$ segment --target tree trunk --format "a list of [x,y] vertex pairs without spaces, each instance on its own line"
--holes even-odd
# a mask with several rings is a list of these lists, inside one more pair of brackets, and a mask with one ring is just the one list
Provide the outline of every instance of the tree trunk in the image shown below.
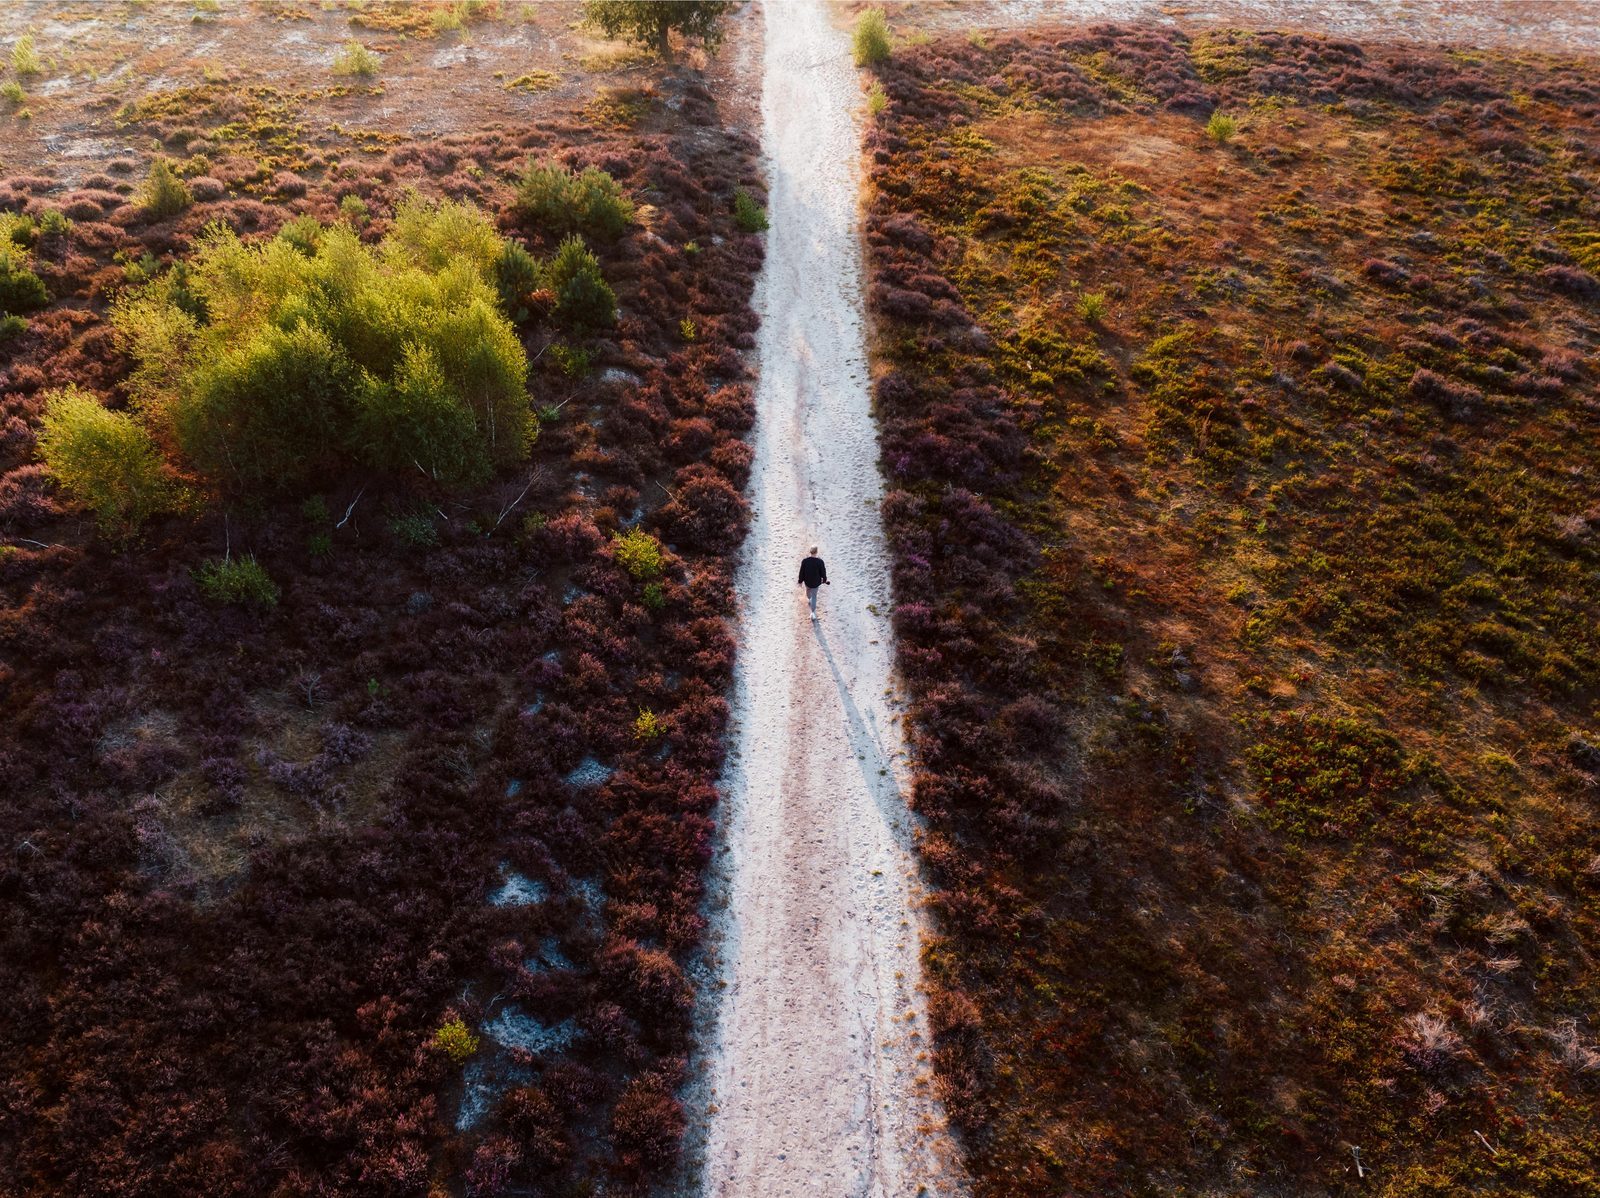
[[673,54],[670,42],[670,17],[664,12],[657,16],[656,35],[656,48],[659,56],[664,62],[671,63],[673,59]]

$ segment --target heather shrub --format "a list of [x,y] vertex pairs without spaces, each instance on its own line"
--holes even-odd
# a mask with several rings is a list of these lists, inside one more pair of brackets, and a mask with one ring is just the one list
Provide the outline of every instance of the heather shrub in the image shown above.
[[855,64],[862,67],[876,65],[886,62],[891,57],[892,46],[885,14],[882,9],[874,8],[863,12],[857,20],[853,36],[853,51]]
[[247,492],[287,487],[351,463],[394,474],[418,470],[450,486],[480,480],[497,465],[523,457],[534,432],[526,392],[527,356],[499,306],[493,271],[504,246],[482,214],[461,204],[403,203],[390,234],[376,247],[364,245],[347,225],[296,226],[287,237],[247,246],[226,228],[209,227],[187,269],[156,279],[119,305],[113,315],[120,339],[136,360],[129,391],[159,441],[199,473],[226,491]]
[[603,277],[598,261],[578,235],[574,234],[564,240],[544,270],[545,287],[556,296],[555,316],[563,323],[579,327],[600,327],[615,323],[615,295]]
[[137,195],[138,204],[152,215],[160,218],[169,217],[189,207],[194,202],[189,188],[174,170],[170,160],[159,157],[153,160],[145,180]]
[[339,76],[351,76],[368,77],[377,74],[379,67],[379,59],[374,53],[357,40],[351,39],[335,54],[332,65],[332,73]]
[[742,188],[735,193],[734,206],[735,225],[743,232],[752,233],[766,231],[769,226],[766,210],[761,206]]
[[203,594],[214,602],[270,607],[278,603],[279,589],[267,572],[252,555],[237,558],[227,557],[204,562],[194,570],[194,577]]
[[94,511],[103,532],[120,535],[132,534],[150,516],[164,509],[171,501],[171,490],[159,453],[149,433],[127,413],[109,411],[95,397],[73,386],[48,394],[38,437],[39,452],[55,482],[75,501]]
[[544,231],[557,235],[580,233],[600,239],[611,239],[619,236],[633,219],[634,206],[613,177],[604,171],[594,168],[574,172],[558,165],[530,163],[519,181],[516,202],[519,211]]
[[630,1083],[621,1096],[612,1115],[611,1134],[621,1166],[629,1171],[664,1170],[676,1160],[685,1124],[684,1112],[678,1100],[650,1079],[640,1078]]

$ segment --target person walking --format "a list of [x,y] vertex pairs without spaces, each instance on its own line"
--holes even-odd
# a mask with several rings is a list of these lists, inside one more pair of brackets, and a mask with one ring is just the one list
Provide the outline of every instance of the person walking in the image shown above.
[[817,556],[818,548],[814,545],[800,565],[798,582],[806,587],[807,598],[810,611],[810,617],[814,622],[817,618],[816,609],[818,590],[821,585],[831,585],[828,580],[824,561]]

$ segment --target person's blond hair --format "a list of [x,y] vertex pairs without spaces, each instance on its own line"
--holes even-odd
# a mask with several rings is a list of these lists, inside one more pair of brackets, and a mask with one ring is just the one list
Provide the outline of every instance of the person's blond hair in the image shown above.
[[818,546],[812,546],[808,552],[812,555],[816,555],[818,552]]

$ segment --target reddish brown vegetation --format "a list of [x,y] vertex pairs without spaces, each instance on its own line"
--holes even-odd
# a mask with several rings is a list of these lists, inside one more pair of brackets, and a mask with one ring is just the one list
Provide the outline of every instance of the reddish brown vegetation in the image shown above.
[[[567,117],[407,145],[335,172],[279,177],[271,203],[241,196],[228,176],[191,179],[194,207],[157,223],[123,201],[127,172],[63,192],[47,176],[0,181],[0,207],[65,209],[78,223],[34,258],[56,302],[15,342],[0,378],[0,771],[6,795],[0,855],[0,1189],[9,1194],[424,1194],[432,1184],[475,1194],[632,1191],[673,1167],[683,1120],[674,1095],[688,1050],[690,993],[681,964],[696,948],[731,665],[729,556],[742,534],[751,403],[743,359],[755,322],[747,304],[762,245],[733,227],[734,190],[756,188],[753,141],[723,126],[707,89],[679,80],[638,101],[633,129],[594,129]],[[376,239],[404,188],[471,196],[500,210],[503,227],[542,254],[555,244],[512,214],[510,178],[530,156],[608,169],[649,213],[618,242],[597,248],[622,312],[608,338],[584,342],[593,370],[570,378],[550,348],[558,333],[536,314],[526,326],[536,407],[552,409],[527,468],[466,496],[329,477],[318,501],[161,520],[124,553],[96,539],[85,517],[64,512],[33,458],[42,389],[75,381],[117,403],[127,363],[106,328],[106,302],[141,255],[178,256],[208,221],[267,235],[298,214],[337,219],[341,197],[360,196]],[[484,1043],[467,1068],[471,1086],[510,1089],[464,1137],[452,1134],[463,1071],[431,1038],[452,1008],[478,1028],[511,1005],[577,1034],[541,1053]],[[225,550],[252,553],[283,588],[276,608],[218,607],[201,597],[192,568]],[[649,602],[610,554],[610,533],[636,519],[671,549],[659,597]],[[543,902],[492,907],[485,900],[511,870],[545,891]],[[644,706],[663,717],[665,736],[641,745],[632,724]],[[692,315],[699,335],[685,346],[678,323]]]
[[[1204,1193],[1595,1194],[1599,1005],[1595,722],[1600,719],[1600,408],[1589,360],[1600,343],[1591,279],[1600,177],[1600,78],[1592,64],[1369,48],[1311,37],[1105,28],[907,46],[878,72],[888,102],[871,135],[870,269],[901,663],[914,696],[918,808],[941,931],[927,952],[939,1083],[983,1195]],[[1237,115],[1239,134],[1225,147],[1204,132],[1214,108]]]

